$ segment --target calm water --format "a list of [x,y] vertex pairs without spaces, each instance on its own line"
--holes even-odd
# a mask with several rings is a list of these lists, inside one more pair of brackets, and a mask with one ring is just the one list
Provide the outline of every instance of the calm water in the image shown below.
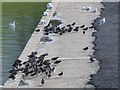
[[[18,58],[27,42],[36,26],[39,20],[40,19],[43,12],[46,8],[46,2],[35,3],[31,2],[21,3],[16,2],[18,3],[9,2],[2,4],[2,42],[2,57],[0,57],[2,60],[2,85],[7,79],[8,75],[8,71],[12,68],[11,66],[16,59]],[[9,27],[9,23],[13,21],[13,20],[16,21],[16,26],[15,30],[14,30]]]

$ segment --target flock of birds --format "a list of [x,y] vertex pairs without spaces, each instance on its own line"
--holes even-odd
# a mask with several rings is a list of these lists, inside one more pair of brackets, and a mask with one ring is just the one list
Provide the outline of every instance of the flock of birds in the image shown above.
[[[51,77],[52,72],[56,71],[55,70],[55,66],[60,63],[61,63],[61,60],[58,60],[59,57],[54,57],[50,59],[45,58],[48,56],[48,53],[45,53],[39,56],[38,58],[37,53],[38,52],[31,52],[31,55],[28,56],[29,60],[28,58],[28,61],[23,62],[20,60],[16,60],[13,65],[12,64],[13,69],[9,71],[9,79],[15,80],[16,78],[17,73],[22,73],[22,78],[24,79],[28,77],[34,77],[41,74],[45,74],[47,77]],[[59,75],[57,76],[62,76],[63,74],[63,72],[61,72],[57,74]],[[43,78],[41,81],[42,86],[43,85],[45,81]]]
[[[45,53],[39,56],[38,58],[37,53],[38,52],[31,52],[31,55],[28,56],[28,61],[23,62],[20,60],[16,60],[12,66],[13,66],[13,69],[9,71],[10,75],[9,76],[10,79],[14,80],[16,79],[15,75],[16,77],[17,73],[22,73],[22,77],[23,79],[27,77],[33,77],[44,73],[47,77],[51,77],[51,73],[55,71],[55,65],[59,64],[60,62],[61,64],[61,60],[58,60],[58,56],[54,57],[50,59],[46,59],[46,58],[48,55],[48,53]],[[75,24],[77,23],[73,22],[72,24],[69,24],[64,27],[59,28],[61,27],[58,26],[54,27],[55,26],[50,24],[52,23],[50,23],[46,26],[44,28],[44,35],[50,35],[48,34],[52,33],[56,34],[61,35],[67,32],[69,33],[73,31],[73,32],[77,32],[81,29],[83,30],[83,34],[85,34],[85,31],[89,29],[93,29],[94,27],[95,26],[86,27],[86,25],[76,26],[75,28]],[[41,81],[42,86],[45,82],[45,81],[43,78]],[[63,74],[63,72],[61,72],[57,74],[59,75],[57,76],[62,76]],[[88,47],[86,47],[82,49],[86,51],[87,49],[88,51]],[[90,60],[92,62],[95,60],[91,57]],[[37,32],[41,30],[36,30]]]
[[[73,22],[72,24],[69,24],[65,26],[61,27],[58,26],[60,25],[55,26],[51,24],[53,23],[50,23],[46,26],[44,28],[44,34],[42,35],[48,35],[53,33],[56,34],[61,35],[68,32],[70,33],[71,32],[77,32],[81,30],[82,29],[83,30],[83,34],[85,34],[85,33],[88,29],[92,29],[95,27],[93,25],[89,27],[85,26],[87,25],[76,26],[75,28],[75,24],[77,23]],[[34,31],[38,32],[41,30],[37,29]]]
[[[23,62],[20,60],[16,60],[12,66],[13,66],[13,69],[9,71],[9,78],[13,80],[17,79],[16,78],[17,73],[22,73],[22,77],[23,79],[27,77],[31,77],[36,76],[40,74],[44,74],[43,73],[48,77],[51,77],[52,72],[56,71],[55,70],[55,65],[59,64],[60,62],[61,64],[61,60],[58,60],[58,57],[54,57],[50,59],[46,59],[46,58],[48,55],[48,53],[45,53],[39,56],[38,58],[37,53],[38,52],[31,52],[31,55],[28,56],[28,61]],[[94,26],[86,27],[86,25],[77,26],[75,27],[76,22],[71,23],[73,24],[69,24],[63,27],[55,26],[51,25],[51,23],[50,23],[46,26],[44,28],[44,35],[48,35],[52,33],[59,35],[61,35],[65,33],[76,32],[77,32],[82,29],[83,30],[83,34],[87,33],[86,32],[86,30],[94,28]],[[84,10],[92,12],[94,13],[97,12],[97,8],[95,8],[91,11],[91,7],[83,7],[82,11],[83,10]],[[53,7],[54,6],[50,3],[47,4],[47,9],[50,9],[50,11]],[[100,20],[99,25],[101,25],[105,23],[105,19],[104,17]],[[47,22],[45,20],[41,20],[39,24],[43,25],[44,24]],[[12,26],[10,27],[15,27],[15,21],[14,21],[8,25]],[[43,85],[45,82],[44,78],[41,78],[43,79],[39,82]],[[46,10],[43,14],[43,16],[45,16],[49,15],[47,11]],[[57,76],[61,76],[65,73],[61,72],[57,74],[59,75]],[[90,56],[90,61],[92,62],[95,60],[91,57]],[[86,48],[83,48],[84,51],[88,50],[88,47],[84,47]],[[38,32],[41,30],[37,29],[36,32]]]

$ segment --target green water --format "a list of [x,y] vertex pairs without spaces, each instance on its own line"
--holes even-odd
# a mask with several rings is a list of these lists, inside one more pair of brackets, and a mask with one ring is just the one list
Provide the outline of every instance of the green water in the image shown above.
[[[6,81],[8,76],[8,72],[12,67],[13,62],[18,58],[27,42],[36,26],[38,24],[40,17],[41,19],[42,14],[46,8],[47,2],[7,2],[5,3],[6,2],[2,3],[2,57],[0,57],[2,60],[2,84]],[[15,30],[11,29],[9,25],[9,23],[13,21],[13,19],[16,23],[16,25]]]

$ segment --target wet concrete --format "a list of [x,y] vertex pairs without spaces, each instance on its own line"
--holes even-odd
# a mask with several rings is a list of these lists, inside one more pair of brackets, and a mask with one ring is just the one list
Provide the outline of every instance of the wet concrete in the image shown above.
[[92,78],[91,83],[93,83],[94,84],[96,88],[118,88],[118,3],[116,2],[104,2],[103,4],[105,7],[102,11],[101,17],[105,17],[106,19],[106,23],[100,26],[98,26],[99,19],[96,19],[94,25],[95,25],[95,29],[97,29],[97,33],[92,34],[95,35],[96,39],[94,43],[95,44],[95,48],[96,50],[94,54],[98,61],[99,59],[100,63],[100,67],[101,67],[97,74],[96,75],[92,75]]

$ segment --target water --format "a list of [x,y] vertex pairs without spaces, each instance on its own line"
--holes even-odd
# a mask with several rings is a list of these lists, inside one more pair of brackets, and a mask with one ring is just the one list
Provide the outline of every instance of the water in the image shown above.
[[[8,75],[8,72],[12,67],[13,62],[18,58],[27,42],[36,26],[43,13],[43,12],[46,8],[47,2],[20,2],[22,3],[14,2],[6,2],[2,3],[2,57],[0,57],[1,60],[2,58],[2,64],[0,62],[0,65],[2,65],[2,72],[1,71],[0,73],[2,73],[2,79],[2,83],[0,83],[1,84],[4,84],[7,79]],[[15,20],[16,24],[15,30],[9,27],[9,23],[10,23]],[[0,79],[1,81],[1,76]]]
[[[105,9],[101,12],[101,17],[105,17],[106,19],[106,23],[99,27],[96,27],[97,31],[96,35],[96,39],[95,44],[98,46],[94,47],[98,50],[95,51],[95,57],[101,62],[100,67],[101,67],[97,74],[93,76],[92,81],[92,82],[96,87],[97,88],[116,88],[117,90],[118,86],[118,79],[119,81],[118,75],[119,71],[118,73],[118,54],[119,56],[118,51],[118,30],[119,30],[118,28],[119,24],[117,23],[119,23],[118,19],[119,13],[118,14],[119,9],[118,4],[120,3],[114,2],[104,2]],[[100,20],[96,20],[95,25],[96,26],[97,26],[96,23]]]

